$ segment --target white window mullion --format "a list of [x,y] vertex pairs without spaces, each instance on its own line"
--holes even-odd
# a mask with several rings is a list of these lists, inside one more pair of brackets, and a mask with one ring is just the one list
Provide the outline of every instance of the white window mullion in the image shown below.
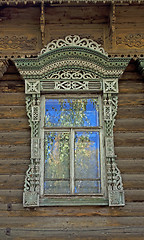
[[71,194],[74,194],[74,131],[75,130],[71,129],[70,145],[70,190]]

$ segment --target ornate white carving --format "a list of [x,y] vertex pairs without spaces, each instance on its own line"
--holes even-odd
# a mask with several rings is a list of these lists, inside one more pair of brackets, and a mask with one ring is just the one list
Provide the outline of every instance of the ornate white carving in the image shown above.
[[81,47],[88,48],[95,51],[102,53],[102,54],[107,56],[108,55],[101,46],[101,45],[90,39],[84,38],[81,39],[80,36],[76,35],[69,35],[64,38],[66,39],[62,39],[54,40],[51,42],[41,50],[40,55],[58,48],[69,47],[67,46],[74,47]]
[[118,93],[118,80],[114,79],[105,79],[103,82],[103,89],[104,93]]
[[41,84],[41,91],[47,92],[51,91],[55,91],[68,90],[66,91],[72,90],[70,91],[77,90],[83,90],[88,91],[93,90],[98,91],[102,90],[102,85],[101,81],[61,81],[53,80],[55,81],[48,80],[50,81],[42,81]]
[[31,157],[34,158],[39,158],[39,154],[40,150],[39,152],[40,147],[39,142],[40,144],[39,138],[31,138]]
[[106,152],[106,157],[114,157],[115,156],[114,151],[114,142],[113,137],[107,137],[105,138]]
[[83,79],[99,79],[99,76],[93,73],[87,72],[83,70],[77,70],[74,69],[70,70],[65,70],[65,71],[63,70],[55,73],[49,74],[43,78],[48,79],[63,79],[61,80],[67,79],[65,80],[70,79],[75,79],[73,80],[78,79],[78,80]]
[[82,82],[78,81],[60,81],[58,82],[59,81],[55,82],[55,89],[58,90],[80,90],[78,89],[88,90],[88,82],[80,81]]
[[40,93],[40,81],[38,80],[33,80],[29,79],[31,80],[25,80],[25,93],[28,94],[36,94]]
[[112,120],[112,106],[107,104],[105,105],[104,106],[104,120],[107,121]]
[[39,105],[35,105],[33,106],[32,107],[32,121],[39,121],[40,119],[40,114]]

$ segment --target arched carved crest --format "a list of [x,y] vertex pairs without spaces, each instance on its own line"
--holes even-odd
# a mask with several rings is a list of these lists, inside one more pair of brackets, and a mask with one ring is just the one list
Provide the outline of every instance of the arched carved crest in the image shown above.
[[39,206],[39,188],[40,182],[39,169],[41,160],[40,157],[40,93],[61,92],[101,92],[103,95],[103,114],[105,134],[105,145],[106,159],[108,200],[110,206],[120,206],[124,205],[124,194],[121,176],[120,172],[116,164],[115,159],[116,158],[114,150],[113,129],[117,112],[118,94],[118,80],[131,59],[127,58],[109,58],[102,47],[92,40],[86,38],[82,39],[78,36],[68,36],[64,39],[54,40],[45,47],[37,58],[16,59],[15,63],[18,69],[25,81],[26,107],[28,117],[31,129],[31,162],[26,173],[23,198],[24,206]]

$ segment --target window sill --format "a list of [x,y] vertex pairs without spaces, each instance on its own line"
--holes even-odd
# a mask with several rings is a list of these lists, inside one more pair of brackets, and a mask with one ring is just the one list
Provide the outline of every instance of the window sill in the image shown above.
[[108,199],[102,198],[104,197],[100,197],[96,196],[98,197],[64,197],[66,198],[59,197],[53,198],[55,197],[45,197],[40,199],[39,207],[40,206],[78,206],[95,205],[108,205]]

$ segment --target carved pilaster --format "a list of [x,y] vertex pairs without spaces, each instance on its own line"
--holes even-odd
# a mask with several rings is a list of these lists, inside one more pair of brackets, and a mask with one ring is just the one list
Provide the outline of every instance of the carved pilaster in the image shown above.
[[26,81],[25,86],[26,84],[26,95],[27,93],[26,100],[26,108],[28,119],[31,129],[31,155],[30,164],[28,169],[26,173],[24,186],[23,201],[23,205],[26,207],[32,206],[31,207],[40,205],[39,204],[39,172],[40,156],[39,151],[40,153],[40,146],[39,131],[40,111],[40,105],[39,107],[40,102],[39,97],[40,99],[39,88],[39,83],[38,83],[34,81]]
[[[114,143],[113,134],[113,129],[117,112],[118,96],[114,93],[104,94],[104,112],[105,132],[105,146],[106,152],[107,174],[108,190],[109,202],[109,206],[122,206],[125,204],[124,197],[124,193],[123,188],[121,175],[115,161]],[[112,89],[106,88],[105,88],[104,92],[114,91],[114,89],[117,93],[117,88],[115,84],[118,84],[115,80],[113,84],[112,84],[110,80],[110,85],[113,85]],[[109,82],[108,81],[108,85],[109,87]],[[104,81],[104,85],[105,87],[105,83]]]

